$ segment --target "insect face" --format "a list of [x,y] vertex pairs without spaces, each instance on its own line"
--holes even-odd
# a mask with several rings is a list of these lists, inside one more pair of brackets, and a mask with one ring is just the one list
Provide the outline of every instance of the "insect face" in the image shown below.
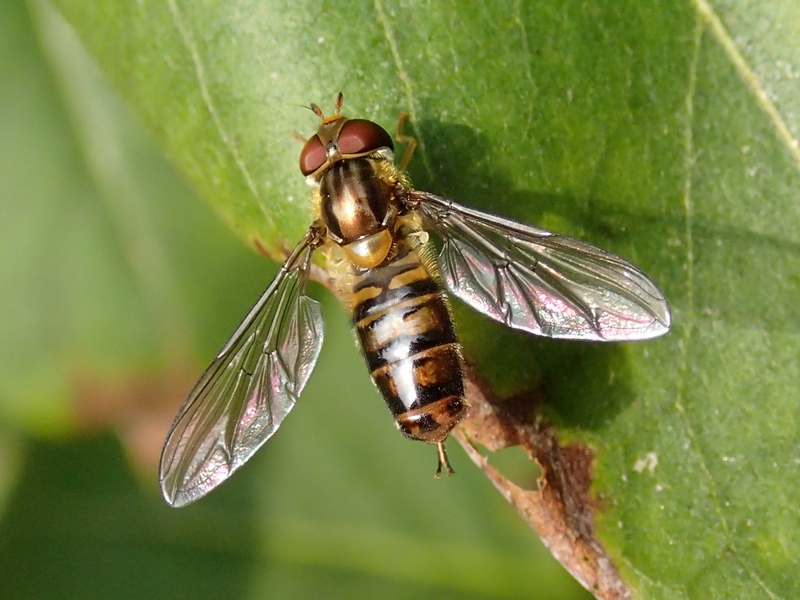
[[300,156],[300,169],[303,175],[318,180],[322,172],[339,160],[361,156],[383,149],[393,150],[393,143],[390,136],[382,127],[368,120],[346,118],[337,113],[333,118],[323,119],[318,132],[306,142]]

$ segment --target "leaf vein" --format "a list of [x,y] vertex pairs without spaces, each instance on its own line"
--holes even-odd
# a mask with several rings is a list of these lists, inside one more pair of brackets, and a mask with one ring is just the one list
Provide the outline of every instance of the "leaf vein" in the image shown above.
[[751,91],[760,107],[766,114],[773,126],[779,139],[785,144],[798,167],[800,167],[800,142],[793,135],[771,98],[764,84],[749,65],[719,17],[706,0],[693,0],[696,9],[740,75]]
[[525,23],[522,17],[521,6],[520,0],[516,0],[514,4],[514,20],[519,30],[520,39],[523,50],[527,58],[526,62],[525,77],[531,87],[531,94],[529,97],[527,112],[527,117],[525,121],[527,129],[530,130],[533,122],[534,108],[534,102],[532,98],[536,95],[537,88],[531,68],[531,63],[533,59]]
[[[192,60],[198,85],[205,105],[211,117],[215,127],[224,145],[229,151],[247,186],[260,207],[264,206],[256,184],[243,158],[224,125],[221,117],[215,105],[209,89],[201,56],[196,44],[184,20],[175,0],[167,0],[172,19],[176,26],[182,41]],[[266,218],[272,223],[272,219],[262,210]]]
[[694,208],[692,196],[692,181],[695,163],[693,132],[694,118],[694,102],[697,86],[697,74],[702,38],[708,21],[698,18],[695,23],[694,40],[694,51],[689,67],[689,78],[685,104],[686,118],[684,171],[686,178],[684,184],[683,205],[685,218],[686,270],[686,303],[687,307],[682,337],[679,344],[680,350],[676,396],[674,406],[680,417],[703,476],[706,480],[711,503],[718,520],[728,548],[744,571],[772,598],[780,598],[767,587],[764,581],[745,563],[736,545],[728,523],[722,510],[714,479],[705,457],[698,444],[698,437],[683,404],[683,398],[689,361],[688,357],[695,317],[694,296],[694,279],[693,224]]
[[418,122],[414,85],[405,67],[398,47],[396,38],[390,25],[388,16],[385,11],[382,0],[372,0],[379,21],[383,29],[384,36],[394,61],[397,74],[405,93],[408,112],[415,127],[415,132],[417,143],[417,152],[421,156],[424,167],[430,179],[434,180],[433,170],[429,161],[422,134],[417,127]]

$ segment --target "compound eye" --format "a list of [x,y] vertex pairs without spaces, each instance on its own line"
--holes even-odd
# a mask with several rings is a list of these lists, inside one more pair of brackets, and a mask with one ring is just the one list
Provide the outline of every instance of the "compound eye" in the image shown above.
[[364,119],[353,119],[345,122],[339,134],[337,142],[341,154],[346,155],[365,153],[384,148],[394,149],[392,139],[384,129],[375,123]]
[[306,176],[314,172],[322,166],[327,161],[326,151],[318,135],[315,135],[307,140],[300,154],[300,169],[303,175]]

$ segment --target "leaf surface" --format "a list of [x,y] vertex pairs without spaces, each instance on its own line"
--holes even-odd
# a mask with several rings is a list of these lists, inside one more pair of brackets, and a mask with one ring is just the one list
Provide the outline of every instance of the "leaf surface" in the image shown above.
[[391,129],[400,110],[408,111],[420,146],[411,170],[416,185],[475,207],[586,239],[637,264],[662,285],[674,308],[674,331],[652,343],[604,346],[555,342],[511,334],[458,306],[456,312],[467,355],[498,400],[529,398],[530,411],[514,418],[523,423],[537,414],[556,429],[558,440],[590,449],[596,535],[629,587],[640,597],[791,597],[798,586],[798,397],[798,185],[796,45],[800,8],[787,4],[592,2],[492,4],[364,3],[339,4],[258,2],[145,3],[57,1],[103,69],[190,180],[243,240],[279,258],[310,222],[309,196],[295,165],[299,148],[291,132],[312,133],[316,118],[297,106],[314,101],[330,112],[334,94],[344,85],[346,114],[373,119]]

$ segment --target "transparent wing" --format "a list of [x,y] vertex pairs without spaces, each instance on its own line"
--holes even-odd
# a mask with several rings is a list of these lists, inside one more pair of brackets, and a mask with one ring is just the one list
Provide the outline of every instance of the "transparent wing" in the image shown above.
[[671,321],[670,309],[662,291],[646,274],[621,258],[589,244],[458,205],[449,200],[425,192],[413,191],[408,196],[409,206],[415,206],[430,227],[440,235],[444,243],[438,260],[447,286],[453,294],[480,312],[513,328],[548,337],[603,341],[638,340],[656,337],[668,331]]
[[309,232],[295,248],[275,279],[258,301],[193,388],[176,417],[163,448],[159,468],[159,480],[164,499],[174,507],[183,506],[205,495],[224,481],[248,460],[259,447],[276,431],[297,400],[316,362],[323,341],[323,323],[319,304],[303,294],[309,271],[313,235]]

